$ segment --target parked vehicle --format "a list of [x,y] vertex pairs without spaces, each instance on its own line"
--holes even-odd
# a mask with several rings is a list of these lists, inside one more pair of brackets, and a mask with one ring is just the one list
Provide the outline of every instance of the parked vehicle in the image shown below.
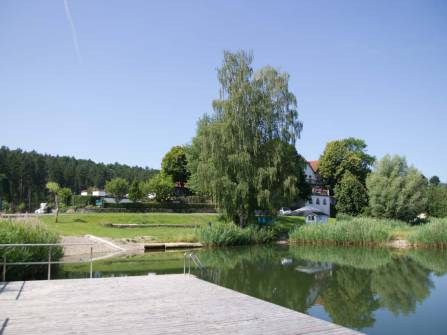
[[287,207],[282,207],[281,209],[280,207],[279,214],[280,215],[290,215],[288,214],[292,213],[291,209]]

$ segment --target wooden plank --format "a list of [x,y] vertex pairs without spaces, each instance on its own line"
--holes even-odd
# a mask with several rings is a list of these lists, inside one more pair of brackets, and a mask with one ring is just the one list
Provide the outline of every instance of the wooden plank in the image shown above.
[[155,276],[148,276],[87,279],[77,279],[46,281],[9,282],[0,294],[0,327],[3,327],[3,334],[60,334],[64,333],[89,334],[230,334],[359,334],[352,330],[218,286],[192,276],[178,275]]

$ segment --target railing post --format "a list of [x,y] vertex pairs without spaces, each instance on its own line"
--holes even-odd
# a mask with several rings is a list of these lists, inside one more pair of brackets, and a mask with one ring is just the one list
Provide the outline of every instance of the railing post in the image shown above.
[[3,272],[2,281],[5,282],[6,282],[6,252],[5,255],[3,257]]
[[93,266],[93,248],[91,245],[90,250],[90,278],[92,278]]
[[191,271],[191,254],[189,254],[188,260],[189,258],[188,267],[188,275],[190,275]]
[[48,276],[47,280],[50,280],[51,276],[51,254],[52,248],[53,247],[49,246],[48,251]]
[[185,251],[184,256],[184,275],[186,275],[186,254],[187,254]]

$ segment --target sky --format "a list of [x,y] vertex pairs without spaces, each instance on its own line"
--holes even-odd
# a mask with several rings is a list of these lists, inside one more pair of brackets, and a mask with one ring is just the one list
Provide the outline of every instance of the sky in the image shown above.
[[38,1],[0,0],[0,145],[52,154],[67,155],[106,163],[113,162],[159,168],[163,156],[172,146],[190,143],[195,133],[197,120],[205,113],[212,113],[212,100],[218,97],[217,69],[222,63],[223,51],[251,50],[255,56],[254,68],[270,65],[290,73],[290,90],[297,96],[299,117],[305,125],[296,149],[309,160],[318,159],[328,141],[354,136],[366,140],[369,153],[379,158],[386,154],[400,154],[427,176],[438,175],[445,183],[447,175],[447,1],[364,1],[248,1],[42,0]]

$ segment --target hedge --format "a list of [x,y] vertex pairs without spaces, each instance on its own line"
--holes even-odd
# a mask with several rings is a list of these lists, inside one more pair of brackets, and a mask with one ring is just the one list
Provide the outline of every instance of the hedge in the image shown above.
[[187,213],[195,213],[199,212],[204,213],[215,213],[216,211],[214,205],[205,203],[194,204],[176,203],[157,203],[126,203],[116,204],[104,203],[104,210],[112,209],[113,210],[125,212],[164,212]]

